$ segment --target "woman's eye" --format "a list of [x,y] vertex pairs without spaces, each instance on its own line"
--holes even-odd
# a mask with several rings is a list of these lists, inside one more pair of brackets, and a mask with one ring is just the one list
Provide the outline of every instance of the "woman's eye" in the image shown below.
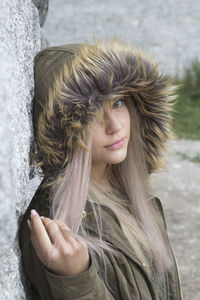
[[[125,100],[121,99],[123,100],[119,99],[121,100],[117,100],[114,104],[114,106],[118,108],[122,106]],[[116,106],[117,103],[120,103],[121,101],[121,104]]]

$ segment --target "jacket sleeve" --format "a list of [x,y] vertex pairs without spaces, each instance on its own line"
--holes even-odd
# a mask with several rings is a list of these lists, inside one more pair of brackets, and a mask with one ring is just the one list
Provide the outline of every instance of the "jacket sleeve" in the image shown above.
[[103,300],[112,300],[116,299],[112,295],[104,283],[103,279],[101,277],[98,272],[96,261],[91,253],[89,251],[90,259],[90,265],[88,270],[83,273],[79,275],[67,276],[60,276],[53,273],[48,270],[42,263],[38,257],[32,244],[30,240],[30,235],[28,227],[26,223],[24,223],[21,233],[20,246],[22,254],[23,265],[25,272],[28,276],[31,282],[32,290],[32,299],[36,300],[67,300],[71,299],[76,300]]
[[59,276],[54,274],[50,272],[45,268],[45,275],[49,284],[53,298],[54,299],[66,300],[69,299],[91,300],[94,299],[98,300],[102,299],[109,300],[113,300],[115,299],[105,285],[104,282],[99,275],[96,268],[95,261],[92,255],[90,253],[90,264],[89,269],[85,272],[79,275],[67,276]]

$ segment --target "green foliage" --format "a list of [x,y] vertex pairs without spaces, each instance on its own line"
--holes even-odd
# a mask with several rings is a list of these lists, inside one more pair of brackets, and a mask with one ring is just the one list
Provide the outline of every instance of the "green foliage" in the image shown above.
[[199,101],[200,101],[200,63],[198,59],[196,57],[192,62],[191,66],[189,69],[188,66],[185,70],[185,73],[183,78],[182,79],[183,86],[181,92],[185,94],[190,100]]
[[183,138],[187,139],[198,140],[200,139],[200,62],[196,57],[192,62],[190,67],[186,68],[183,76],[181,79],[177,78],[174,79],[174,83],[179,85],[178,92],[177,90],[178,96],[176,103],[174,107],[175,112],[173,114],[173,127],[176,134],[179,138]]
[[200,163],[200,153],[199,153],[195,156],[194,157],[190,157],[184,153],[178,152],[175,153],[178,154],[182,159],[191,161],[196,163]]

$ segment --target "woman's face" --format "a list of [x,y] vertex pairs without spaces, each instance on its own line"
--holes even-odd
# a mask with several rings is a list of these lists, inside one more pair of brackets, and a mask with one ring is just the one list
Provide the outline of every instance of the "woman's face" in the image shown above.
[[[92,164],[116,164],[122,162],[126,158],[127,152],[127,148],[130,136],[130,117],[128,108],[123,98],[118,100],[112,100],[112,107],[105,111],[104,112],[104,119],[102,124],[100,120],[96,119],[94,125],[94,129],[92,135]],[[123,140],[116,144],[109,147],[108,146],[115,143],[120,140]]]

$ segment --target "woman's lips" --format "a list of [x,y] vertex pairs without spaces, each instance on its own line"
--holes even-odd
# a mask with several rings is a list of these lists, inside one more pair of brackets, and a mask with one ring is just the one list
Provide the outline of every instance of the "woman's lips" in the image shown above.
[[121,139],[115,143],[108,146],[104,146],[108,149],[118,149],[119,148],[124,144],[125,140],[123,137],[122,139]]

